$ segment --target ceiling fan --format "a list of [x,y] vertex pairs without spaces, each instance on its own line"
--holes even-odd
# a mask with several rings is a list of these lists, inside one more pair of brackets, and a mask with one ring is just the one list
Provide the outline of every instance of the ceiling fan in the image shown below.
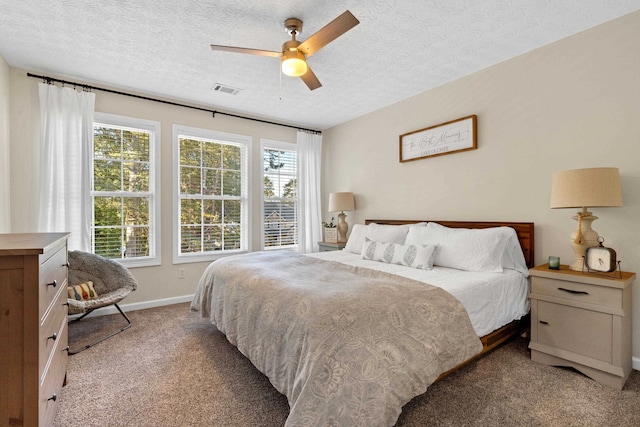
[[289,18],[285,20],[284,25],[287,31],[291,35],[292,39],[283,43],[281,52],[238,47],[217,45],[211,45],[211,50],[241,53],[282,58],[281,71],[287,75],[301,78],[311,91],[323,86],[307,63],[307,59],[323,47],[359,24],[358,20],[347,10],[303,42],[296,40],[296,35],[302,31],[302,21],[297,18]]

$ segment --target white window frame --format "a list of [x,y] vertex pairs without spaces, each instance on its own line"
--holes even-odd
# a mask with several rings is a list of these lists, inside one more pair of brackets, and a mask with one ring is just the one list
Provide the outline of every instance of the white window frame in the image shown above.
[[[260,226],[261,246],[262,250],[270,251],[271,250],[289,250],[296,251],[299,245],[295,245],[283,247],[265,247],[265,226],[264,222],[265,212],[265,200],[263,188],[264,166],[264,155],[265,149],[277,149],[297,152],[297,147],[295,143],[261,138],[260,143],[260,149],[261,157],[260,161],[261,175],[261,191]],[[299,221],[299,212],[296,213],[298,223],[297,231],[300,232]],[[299,196],[299,188],[298,190],[297,211],[300,203]],[[296,170],[299,163],[296,157]]]
[[[149,195],[150,216],[149,225],[149,245],[150,255],[146,257],[126,258],[113,259],[130,268],[161,265],[161,210],[160,165],[161,126],[160,122],[105,113],[95,112],[93,126],[100,125],[146,130],[150,132],[149,149]],[[93,185],[94,169],[93,165],[94,151],[93,140],[92,138],[91,151],[92,160],[90,173],[92,202],[91,206],[92,230],[92,245],[96,244],[93,237],[93,223],[94,213],[93,196],[99,193],[93,191]],[[122,195],[118,192],[113,192],[114,197]]]
[[[248,136],[174,124],[173,129],[173,210],[174,215],[173,226],[173,264],[211,261],[226,256],[249,252],[251,251],[251,237],[252,229],[249,220],[251,216],[251,195],[249,182],[251,181],[251,171],[249,167],[252,143],[252,138]],[[180,247],[181,243],[180,224],[180,149],[179,140],[181,136],[213,140],[240,146],[242,151],[241,172],[243,178],[241,193],[241,231],[241,248],[237,250],[215,251],[180,254]]]

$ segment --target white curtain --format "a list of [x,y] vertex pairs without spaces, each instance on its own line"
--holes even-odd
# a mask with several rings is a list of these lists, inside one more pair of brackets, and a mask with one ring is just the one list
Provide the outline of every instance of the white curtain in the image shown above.
[[74,89],[41,83],[39,87],[41,126],[39,232],[71,232],[68,249],[90,251],[91,201],[90,195],[93,125],[95,94],[88,92],[79,92]]
[[297,135],[298,186],[299,196],[299,222],[298,251],[302,253],[317,252],[317,242],[322,241],[321,234],[322,230],[321,221],[321,171],[322,149],[322,135],[298,130]]

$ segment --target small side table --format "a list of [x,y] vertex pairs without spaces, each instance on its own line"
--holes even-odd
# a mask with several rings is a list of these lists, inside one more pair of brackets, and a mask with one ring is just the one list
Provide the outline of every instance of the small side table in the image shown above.
[[341,250],[345,248],[346,244],[345,242],[337,243],[322,242],[318,242],[319,250],[320,252],[333,251]]
[[611,278],[570,270],[567,265],[560,265],[560,270],[550,270],[546,264],[528,270],[531,277],[531,340],[529,345],[532,360],[543,364],[572,367],[599,382],[618,389],[622,389],[632,369],[631,326],[632,283],[636,277],[635,273],[622,272],[622,278]]

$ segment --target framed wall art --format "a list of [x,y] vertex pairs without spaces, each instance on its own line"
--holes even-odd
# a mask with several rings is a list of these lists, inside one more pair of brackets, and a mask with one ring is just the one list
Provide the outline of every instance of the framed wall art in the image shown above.
[[399,152],[400,162],[405,162],[430,157],[477,149],[477,115],[472,115],[408,133],[400,135],[399,140]]

